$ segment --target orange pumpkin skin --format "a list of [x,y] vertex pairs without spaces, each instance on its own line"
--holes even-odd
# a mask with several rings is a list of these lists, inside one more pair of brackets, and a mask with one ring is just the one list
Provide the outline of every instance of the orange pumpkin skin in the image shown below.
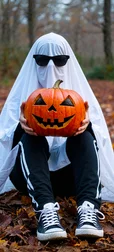
[[84,120],[85,116],[85,110],[86,112],[85,104],[83,100],[79,94],[73,90],[64,89],[60,88],[52,87],[54,88],[44,88],[35,90],[28,98],[25,104],[24,115],[27,120],[27,122],[28,126],[32,128],[38,135],[43,136],[61,136],[65,137],[72,136],[77,130],[81,125],[81,122]]

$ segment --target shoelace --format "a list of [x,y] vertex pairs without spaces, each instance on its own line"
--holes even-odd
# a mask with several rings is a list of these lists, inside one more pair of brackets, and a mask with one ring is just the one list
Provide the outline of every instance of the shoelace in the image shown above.
[[53,206],[53,207],[52,209],[48,208],[46,208],[42,210],[38,211],[41,212],[40,216],[38,221],[40,221],[41,217],[44,225],[44,228],[46,228],[51,225],[58,225],[60,224],[58,219],[57,210],[61,209],[60,208],[59,204],[58,203],[57,201]]
[[97,209],[88,208],[84,208],[84,206],[82,209],[81,205],[79,208],[78,206],[78,212],[80,216],[80,224],[84,224],[85,222],[89,222],[95,225],[96,225],[97,221],[97,217],[101,220],[105,219],[105,218],[104,214]]

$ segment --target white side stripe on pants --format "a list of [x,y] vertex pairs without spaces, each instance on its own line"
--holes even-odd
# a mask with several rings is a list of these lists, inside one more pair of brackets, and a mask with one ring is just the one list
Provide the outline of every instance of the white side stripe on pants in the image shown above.
[[20,157],[21,166],[23,173],[23,174],[27,182],[27,186],[30,191],[31,189],[34,190],[34,189],[32,185],[28,176],[30,175],[28,173],[27,176],[25,170],[22,157],[22,153],[21,152]]
[[[30,190],[34,191],[34,188],[29,178],[30,173],[27,165],[25,157],[24,150],[22,142],[19,142],[20,148],[21,146],[21,151],[20,158],[21,166],[23,173],[24,176],[26,180],[27,184],[27,188]],[[38,202],[36,202],[36,201],[33,196],[33,194],[32,196],[30,192],[29,195],[32,199],[32,201],[36,206],[38,209]]]
[[97,171],[98,179],[98,183],[96,195],[96,198],[100,198],[101,197],[101,193],[99,192],[100,180],[100,162],[99,155],[97,149],[97,144],[96,146],[97,143],[95,139],[94,141],[93,141],[96,154],[97,158],[98,166],[98,173]]

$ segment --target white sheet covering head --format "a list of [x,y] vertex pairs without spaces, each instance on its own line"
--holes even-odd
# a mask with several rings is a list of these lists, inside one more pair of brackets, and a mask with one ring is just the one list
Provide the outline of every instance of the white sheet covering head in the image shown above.
[[[70,46],[66,40],[61,36],[57,34],[53,33],[49,33],[40,37],[33,45],[27,56],[18,76],[11,90],[2,110],[0,117],[0,149],[1,153],[0,158],[0,185],[2,189],[6,179],[9,175],[10,171],[6,172],[5,161],[11,149],[14,132],[17,125],[19,121],[20,109],[21,102],[25,101],[28,97],[35,89],[43,87],[52,87],[56,80],[60,79],[64,80],[60,87],[68,89],[72,89],[78,92],[82,96],[85,101],[88,101],[89,105],[89,110],[90,120],[92,123],[92,127],[98,142],[100,162],[101,181],[104,186],[110,191],[114,194],[114,155],[111,142],[108,131],[103,114],[99,105],[87,81],[75,56]],[[37,65],[33,56],[35,54],[40,54],[52,56],[59,55],[69,55],[70,57],[67,62],[65,66],[61,67],[56,67],[51,59],[46,67],[42,67]],[[57,138],[48,137],[48,141],[50,146],[50,150],[52,151],[65,142],[66,138],[56,137]],[[62,167],[62,163],[59,165],[59,161],[61,162],[61,158],[60,158],[55,169],[58,169]],[[67,161],[64,157],[64,165],[68,163],[68,159]],[[51,170],[55,168],[54,167],[49,169]]]

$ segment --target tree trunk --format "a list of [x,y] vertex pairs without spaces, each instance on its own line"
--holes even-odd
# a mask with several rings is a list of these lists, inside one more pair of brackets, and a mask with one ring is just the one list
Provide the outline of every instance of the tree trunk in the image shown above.
[[36,5],[36,0],[28,0],[28,28],[29,42],[29,43],[30,48],[33,44],[35,39],[35,29],[36,13],[35,9]]
[[111,39],[111,0],[104,0],[104,23],[103,27],[104,41],[104,48],[105,56],[106,64],[112,64],[112,57],[113,59],[112,54]]
[[3,44],[8,46],[10,45],[11,35],[10,19],[10,10],[11,12],[10,5],[10,1],[8,0],[7,1],[5,4],[2,0],[1,6],[2,8],[2,19],[1,30],[1,34],[2,42]]

